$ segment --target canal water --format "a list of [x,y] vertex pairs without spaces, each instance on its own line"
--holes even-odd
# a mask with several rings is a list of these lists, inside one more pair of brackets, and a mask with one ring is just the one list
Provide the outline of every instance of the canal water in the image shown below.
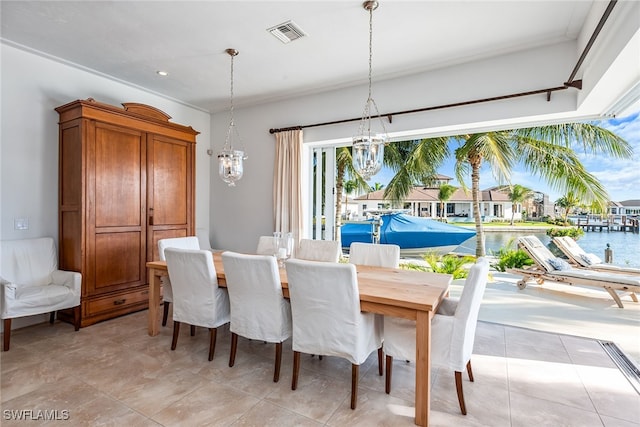
[[[640,268],[640,234],[628,232],[614,231],[588,231],[577,242],[586,252],[595,254],[604,260],[604,252],[608,243],[613,251],[613,264]],[[487,255],[491,255],[511,242],[514,248],[517,237],[527,235],[535,235],[557,255],[562,256],[560,251],[551,243],[551,238],[546,235],[546,230],[538,232],[489,231],[485,230],[485,247]],[[474,236],[458,247],[454,252],[475,254],[476,239]]]

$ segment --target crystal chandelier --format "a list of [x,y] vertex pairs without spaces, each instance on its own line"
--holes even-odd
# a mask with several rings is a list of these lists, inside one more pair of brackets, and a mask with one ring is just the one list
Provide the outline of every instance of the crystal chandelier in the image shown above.
[[220,178],[231,187],[235,186],[235,182],[241,179],[243,175],[243,162],[246,158],[244,151],[235,149],[234,150],[232,140],[241,141],[234,122],[233,85],[233,71],[234,57],[238,55],[238,51],[234,49],[226,49],[225,52],[230,55],[231,59],[230,102],[230,121],[223,149],[218,153],[219,173]]
[[[387,133],[376,104],[372,96],[372,36],[373,32],[372,19],[373,12],[378,6],[378,1],[364,1],[363,8],[369,11],[369,63],[368,86],[368,96],[360,123],[358,135],[353,137],[352,153],[353,165],[354,169],[366,180],[379,172],[383,166],[384,147],[388,139]],[[374,117],[378,117],[382,130],[381,134],[372,129],[372,112]]]

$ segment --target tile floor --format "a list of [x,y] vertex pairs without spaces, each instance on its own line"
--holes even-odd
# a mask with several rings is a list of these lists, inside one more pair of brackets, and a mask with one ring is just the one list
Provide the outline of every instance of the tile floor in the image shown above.
[[[280,383],[272,383],[274,346],[240,338],[235,367],[228,367],[230,333],[226,327],[219,330],[215,359],[207,362],[208,334],[202,329],[192,338],[188,329],[183,327],[176,351],[170,351],[171,327],[164,327],[158,337],[148,337],[146,330],[146,310],[73,332],[72,325],[57,322],[52,326],[47,323],[17,330],[12,333],[11,351],[0,353],[2,425],[145,426],[413,426],[414,366],[403,361],[395,361],[391,395],[384,394],[383,377],[378,377],[375,354],[362,366],[357,410],[349,409],[350,366],[346,361],[329,357],[322,359],[303,355],[298,390],[290,390],[292,359],[289,340],[285,345]],[[640,396],[615,366],[597,341],[479,321],[473,359],[475,382],[463,381],[468,415],[460,415],[452,372],[435,371],[433,376],[431,408],[431,426],[595,426],[620,427],[640,425]],[[12,411],[57,411],[60,418],[68,413],[69,419],[62,421],[16,421],[10,419]]]

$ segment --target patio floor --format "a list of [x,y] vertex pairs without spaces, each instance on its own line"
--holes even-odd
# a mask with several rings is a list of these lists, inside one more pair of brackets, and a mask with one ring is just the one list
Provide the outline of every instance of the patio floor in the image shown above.
[[[542,286],[530,282],[524,290],[519,290],[516,285],[521,276],[492,271],[493,281],[487,285],[479,315],[480,320],[536,330],[589,338],[605,341],[612,341],[624,351],[627,356],[640,366],[640,303],[633,302],[630,297],[623,297],[624,309],[620,309],[606,291],[600,288],[581,286],[573,286],[546,281]],[[454,281],[452,295],[456,295],[461,291],[460,281]]]

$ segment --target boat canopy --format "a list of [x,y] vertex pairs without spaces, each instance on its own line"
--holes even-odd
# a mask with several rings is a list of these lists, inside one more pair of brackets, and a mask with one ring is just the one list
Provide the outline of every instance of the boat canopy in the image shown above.
[[423,248],[458,245],[476,235],[475,231],[471,229],[452,225],[427,218],[418,217],[401,213],[383,214],[379,218],[373,218],[366,221],[342,224],[341,231],[341,241],[343,247],[349,247],[352,242],[362,242],[369,243],[373,242],[374,225],[376,221],[383,220],[380,229],[380,244],[397,244],[401,249],[416,248]]

